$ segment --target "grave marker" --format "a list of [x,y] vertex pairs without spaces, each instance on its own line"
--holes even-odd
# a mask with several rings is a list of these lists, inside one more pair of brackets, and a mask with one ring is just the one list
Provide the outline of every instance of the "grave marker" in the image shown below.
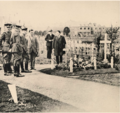
[[111,68],[113,68],[113,63],[114,65],[113,59],[113,55],[111,58]]
[[111,43],[111,41],[108,41],[107,38],[107,33],[105,33],[105,37],[104,41],[100,41],[100,43],[104,43],[104,60],[102,61],[107,62],[108,62],[106,55],[107,55],[107,43]]
[[71,56],[70,61],[70,72],[73,72],[73,61]]
[[9,84],[8,87],[10,91],[12,97],[14,101],[14,103],[18,103],[17,94],[16,90],[16,86],[12,84]]

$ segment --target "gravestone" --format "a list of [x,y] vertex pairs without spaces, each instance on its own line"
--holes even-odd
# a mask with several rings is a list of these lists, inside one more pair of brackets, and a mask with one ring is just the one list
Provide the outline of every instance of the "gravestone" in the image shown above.
[[18,103],[17,95],[16,86],[13,84],[9,84],[8,87],[10,91],[12,97],[14,101],[14,103]]
[[70,59],[70,72],[73,72],[73,61],[71,56]]
[[113,60],[113,55],[111,58],[111,68],[113,68],[114,61]]
[[107,57],[107,43],[111,43],[111,41],[108,41],[107,38],[107,33],[105,33],[105,36],[104,41],[100,41],[100,43],[104,43],[104,60],[102,61],[107,62],[108,62]]

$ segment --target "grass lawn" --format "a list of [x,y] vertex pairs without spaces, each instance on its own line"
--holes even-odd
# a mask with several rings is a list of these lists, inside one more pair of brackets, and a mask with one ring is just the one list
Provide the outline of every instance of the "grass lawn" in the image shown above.
[[66,77],[73,77],[79,79],[90,81],[94,81],[96,82],[103,83],[111,85],[120,86],[120,71],[117,70],[113,68],[113,69],[111,68],[103,69],[91,70],[93,69],[87,70],[76,68],[74,68],[74,72],[72,73],[71,74],[69,70],[60,69],[56,69],[52,70],[49,68],[40,70],[42,72],[47,74],[59,76]]
[[19,100],[21,100],[24,104],[25,102],[26,106],[19,106],[19,105],[12,102],[7,101],[11,98],[11,95],[7,85],[9,84],[5,82],[0,80],[0,112],[42,112],[40,111],[45,112],[43,111],[47,112],[51,111],[53,112],[57,111],[61,112],[68,111],[77,111],[77,108],[74,107],[65,103],[55,100],[52,99],[48,97],[38,93],[30,91],[31,90],[20,88],[21,87],[17,87],[17,93]]

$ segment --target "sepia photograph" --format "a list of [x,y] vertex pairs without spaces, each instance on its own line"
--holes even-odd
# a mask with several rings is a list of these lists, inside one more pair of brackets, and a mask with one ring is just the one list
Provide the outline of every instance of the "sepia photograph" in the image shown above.
[[120,112],[120,1],[86,1],[78,0],[80,1],[68,0],[41,0],[37,1],[31,0],[13,0],[6,1],[0,0],[0,113],[10,112],[39,112],[89,112]]

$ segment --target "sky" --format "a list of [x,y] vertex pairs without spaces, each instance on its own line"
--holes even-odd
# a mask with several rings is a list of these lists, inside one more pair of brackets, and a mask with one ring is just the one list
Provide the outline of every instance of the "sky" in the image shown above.
[[[118,1],[74,1],[0,1],[0,16],[8,16],[10,15],[11,20],[17,19],[15,20],[21,20],[27,26],[32,27],[35,29],[44,30],[48,28],[48,27],[52,29],[52,27],[67,26],[74,25],[74,26],[78,25],[78,26],[83,23],[96,23],[101,25],[105,25],[107,27],[111,26],[111,23],[113,26],[120,25],[120,2]],[[13,16],[16,15],[16,17]]]

